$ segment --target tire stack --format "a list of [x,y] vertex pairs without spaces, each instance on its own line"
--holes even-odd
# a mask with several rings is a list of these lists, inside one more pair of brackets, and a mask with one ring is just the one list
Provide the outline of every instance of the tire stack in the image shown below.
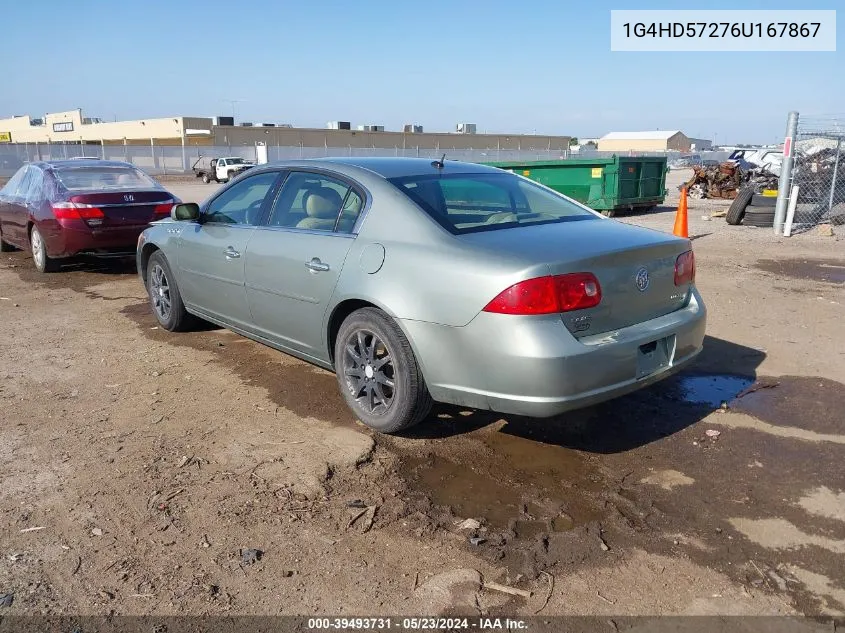
[[738,192],[727,213],[726,220],[728,224],[735,225],[743,224],[747,226],[764,227],[773,227],[777,197],[768,196],[757,193],[752,189],[743,189]]

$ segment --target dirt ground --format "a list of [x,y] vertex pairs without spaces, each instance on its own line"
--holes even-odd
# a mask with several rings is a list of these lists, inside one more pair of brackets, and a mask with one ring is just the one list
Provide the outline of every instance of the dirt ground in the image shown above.
[[[842,235],[824,238],[812,231],[785,240],[768,230],[728,226],[722,218],[704,219],[726,202],[690,201],[690,226],[698,264],[698,283],[709,310],[708,337],[699,363],[682,374],[637,394],[550,420],[527,420],[439,405],[430,418],[405,437],[377,436],[356,422],[342,401],[333,375],[215,327],[178,335],[158,329],[133,266],[77,261],[58,274],[38,275],[24,253],[3,254],[0,266],[0,596],[12,594],[0,614],[424,614],[557,615],[756,614],[845,615],[845,347],[842,329],[845,271]],[[673,173],[666,207],[620,220],[671,231],[678,173]],[[167,185],[185,200],[200,200],[214,187],[174,182]],[[491,581],[527,591],[531,596],[513,596],[490,587]]]

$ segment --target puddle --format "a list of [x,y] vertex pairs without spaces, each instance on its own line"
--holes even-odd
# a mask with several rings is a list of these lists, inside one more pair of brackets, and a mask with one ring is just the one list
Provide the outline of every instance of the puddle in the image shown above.
[[501,529],[507,528],[510,519],[521,514],[522,496],[520,491],[512,487],[493,480],[487,475],[477,472],[465,465],[438,458],[431,458],[426,460],[407,460],[405,467],[407,476],[412,481],[412,487],[415,491],[425,493],[434,505],[448,507],[456,517],[484,519],[493,527]]
[[748,414],[777,426],[796,427],[820,433],[845,433],[842,413],[845,409],[845,385],[827,378],[813,377],[781,376],[775,379],[761,380],[757,383],[770,385],[747,394],[731,403],[731,408]]
[[770,260],[764,259],[757,261],[756,265],[758,269],[778,275],[801,279],[813,280],[837,284],[845,283],[845,261],[839,260],[805,259]]
[[427,497],[433,505],[449,509],[456,518],[473,518],[482,520],[493,529],[512,531],[519,539],[533,539],[542,534],[568,531],[577,526],[603,519],[603,503],[598,500],[606,484],[587,459],[577,451],[559,446],[545,444],[498,431],[476,434],[468,443],[474,447],[449,459],[435,453],[426,457],[408,457],[404,459],[401,475],[412,493]]
[[718,409],[723,402],[730,402],[739,394],[754,383],[754,379],[746,377],[730,375],[694,375],[682,377],[678,380],[683,400],[695,404],[705,404]]

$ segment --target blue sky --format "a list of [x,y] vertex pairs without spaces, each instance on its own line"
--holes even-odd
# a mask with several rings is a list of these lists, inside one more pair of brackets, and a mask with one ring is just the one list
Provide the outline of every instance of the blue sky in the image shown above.
[[[611,53],[608,39],[611,8],[835,9],[842,3],[832,0],[812,2],[717,0],[707,3],[535,0],[528,2],[489,0],[366,0],[357,3],[332,0],[232,0],[117,2],[43,0],[39,3],[9,2],[4,6],[0,58],[20,62],[3,65],[0,116],[47,113],[81,106],[87,116],[126,119],[161,116],[231,114],[234,98],[238,120],[287,123],[322,128],[328,120],[381,124],[396,130],[404,123],[418,122],[428,131],[452,130],[457,122],[477,122],[479,131],[599,136],[611,130],[680,129],[692,137],[716,138],[720,142],[774,142],[782,139],[788,110],[817,114],[845,113],[845,53]],[[844,17],[840,14],[837,31],[841,48]]]

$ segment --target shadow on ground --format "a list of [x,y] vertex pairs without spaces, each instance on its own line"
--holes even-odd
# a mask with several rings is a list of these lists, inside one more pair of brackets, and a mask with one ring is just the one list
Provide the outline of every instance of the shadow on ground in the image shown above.
[[[695,424],[718,407],[721,400],[730,400],[755,380],[757,368],[765,358],[765,352],[708,336],[698,360],[691,368],[643,390],[594,406],[546,419],[525,418],[438,404],[429,419],[408,431],[405,437],[419,439],[439,439],[472,432],[500,420],[505,421],[499,432],[539,442],[600,454],[624,452],[653,442]],[[714,400],[706,393],[692,393],[708,387],[707,379],[712,379],[718,387]]]

